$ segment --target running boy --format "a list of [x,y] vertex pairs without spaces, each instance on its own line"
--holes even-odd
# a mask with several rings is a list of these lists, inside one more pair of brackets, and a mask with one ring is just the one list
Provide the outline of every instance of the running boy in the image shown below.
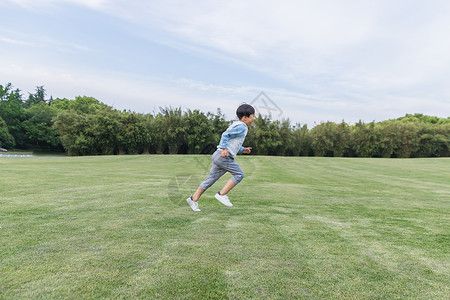
[[235,160],[236,155],[241,153],[250,154],[252,147],[245,148],[242,146],[248,131],[248,127],[250,127],[255,119],[255,110],[251,105],[243,104],[238,107],[236,113],[239,120],[232,123],[222,135],[217,149],[212,156],[212,166],[209,175],[200,185],[196,192],[191,196],[186,199],[193,211],[201,211],[198,207],[198,201],[202,194],[222,176],[229,171],[233,176],[214,197],[223,204],[229,207],[233,206],[226,194],[244,178],[244,173]]

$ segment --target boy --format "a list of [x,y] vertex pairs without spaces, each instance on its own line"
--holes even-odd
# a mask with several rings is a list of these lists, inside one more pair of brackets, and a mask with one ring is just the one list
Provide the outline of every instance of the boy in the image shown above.
[[244,148],[242,145],[249,129],[255,119],[255,110],[251,105],[243,104],[238,107],[236,113],[239,120],[232,123],[222,135],[221,139],[216,151],[212,156],[212,166],[209,175],[200,185],[196,192],[191,196],[186,199],[193,211],[201,211],[198,207],[198,201],[202,194],[222,176],[229,171],[233,176],[226,184],[214,197],[223,204],[229,207],[233,206],[226,194],[244,178],[244,173],[240,167],[234,159],[236,155],[241,153],[250,154],[252,147]]

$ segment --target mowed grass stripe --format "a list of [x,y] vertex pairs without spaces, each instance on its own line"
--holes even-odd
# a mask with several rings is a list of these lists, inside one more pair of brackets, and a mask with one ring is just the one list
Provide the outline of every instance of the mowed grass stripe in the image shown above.
[[211,156],[179,155],[151,155],[147,156],[132,156],[1,158],[0,166],[3,175],[0,180],[0,298],[250,298],[429,298],[446,299],[450,291],[449,259],[450,159],[366,159],[242,156],[237,159],[246,174],[245,179],[229,195],[235,205],[231,210],[217,202],[213,196],[230,177],[222,178],[200,200],[201,213],[193,213],[184,201],[207,175]]

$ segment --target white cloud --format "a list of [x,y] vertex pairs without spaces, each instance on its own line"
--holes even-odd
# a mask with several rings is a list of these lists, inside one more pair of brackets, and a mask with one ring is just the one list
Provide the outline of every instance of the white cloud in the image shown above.
[[30,42],[17,39],[1,36],[0,37],[0,42],[17,45],[24,46],[34,47],[37,45],[35,44]]
[[231,100],[224,95],[213,98],[207,95],[188,93],[186,87],[176,87],[163,82],[158,82],[158,78],[144,78],[122,73],[99,73],[94,70],[80,69],[67,70],[60,68],[36,64],[29,61],[16,61],[12,63],[0,65],[0,78],[6,78],[17,88],[21,89],[22,93],[26,98],[28,92],[34,92],[36,85],[44,85],[49,97],[73,99],[77,96],[84,95],[93,97],[118,109],[124,109],[144,113],[159,112],[159,106],[167,106],[187,108],[215,112],[218,107],[227,110],[223,104]]
[[93,51],[90,47],[83,45],[79,43],[62,41],[43,34],[30,34],[22,32],[0,29],[0,43],[5,43],[20,46],[30,47],[35,48],[42,48],[55,49],[66,52],[72,52],[76,51],[87,52]]
[[[381,120],[409,113],[420,112],[446,117],[450,114],[450,41],[447,37],[450,27],[450,1],[358,1],[354,0],[338,1],[327,0],[319,1],[236,1],[209,1],[193,0],[177,1],[103,0],[99,1],[81,0],[10,0],[29,9],[68,3],[81,5],[107,13],[136,25],[132,33],[163,44],[192,53],[198,53],[206,58],[233,64],[259,72],[270,78],[275,78],[291,85],[292,90],[253,86],[250,79],[241,85],[225,86],[185,78],[163,83],[154,78],[148,81],[132,78],[127,74],[105,74],[98,71],[97,75],[87,76],[79,72],[72,72],[69,77],[63,77],[61,71],[48,72],[58,74],[61,79],[44,76],[58,88],[76,87],[77,94],[84,91],[90,95],[100,95],[121,103],[122,108],[146,110],[148,101],[158,103],[171,99],[169,104],[184,103],[191,108],[206,106],[205,110],[215,111],[216,104],[227,100],[231,106],[253,98],[263,89],[270,97],[279,101],[286,117],[308,123],[330,120],[337,121],[344,119],[353,122],[362,119],[366,121]],[[63,44],[61,48],[89,51],[88,47],[77,44]],[[133,100],[122,102],[127,94],[119,89],[124,85]],[[2,41],[8,43],[25,41],[6,36]],[[48,44],[59,44],[49,38]]]
[[[170,1],[148,2],[128,0],[124,1],[111,1],[102,9],[114,15],[153,30],[162,30],[165,34],[149,36],[174,47],[201,51],[205,55],[240,63],[253,69],[287,81],[317,93],[318,89],[331,95],[346,89],[353,90],[359,93],[377,93],[381,96],[395,89],[408,94],[410,89],[422,84],[429,78],[438,79],[447,72],[450,59],[450,45],[446,36],[450,28],[450,5],[444,1],[423,2],[419,1],[278,1]],[[324,76],[329,82],[323,82]]]
[[327,88],[330,95],[342,88],[347,88],[373,91],[399,89],[405,91],[430,77],[437,77],[449,70],[447,66],[450,61],[450,43],[446,37],[450,27],[450,4],[445,1],[349,1],[295,1],[291,0],[269,1],[211,1],[187,0],[183,1],[97,0],[11,0],[26,7],[69,3],[78,4],[112,14],[117,17],[142,26],[150,38],[169,45],[223,60],[228,60],[292,83],[315,91],[314,82],[326,77],[330,82],[319,87],[323,90]]
[[12,3],[16,4],[27,9],[33,10],[38,9],[42,9],[46,8],[50,6],[56,6],[60,4],[75,4],[84,6],[95,9],[98,9],[104,6],[108,0],[6,0]]
[[[233,119],[236,107],[243,102],[251,103],[260,92],[264,91],[267,95],[282,111],[281,118],[289,118],[292,124],[298,123],[307,124],[311,127],[323,121],[330,121],[339,122],[343,120],[350,123],[354,123],[361,119],[367,122],[384,120],[401,116],[407,113],[422,113],[436,115],[435,111],[426,108],[439,106],[444,111],[450,111],[450,103],[442,103],[438,101],[419,98],[392,96],[386,99],[378,99],[369,98],[362,102],[351,103],[343,99],[304,94],[280,89],[267,89],[257,86],[225,86],[215,85],[183,78],[163,82],[157,78],[145,78],[123,73],[99,73],[93,70],[79,69],[68,70],[34,64],[29,61],[0,65],[0,77],[7,78],[17,88],[22,89],[22,93],[26,96],[28,92],[33,92],[37,85],[44,85],[49,96],[72,99],[79,95],[85,95],[94,97],[101,101],[118,109],[125,109],[143,113],[159,112],[159,106],[181,107],[185,109],[199,109],[205,112],[216,112],[217,107],[221,109],[228,119]],[[254,106],[261,106],[261,102],[255,102]],[[442,117],[446,116],[437,114]]]

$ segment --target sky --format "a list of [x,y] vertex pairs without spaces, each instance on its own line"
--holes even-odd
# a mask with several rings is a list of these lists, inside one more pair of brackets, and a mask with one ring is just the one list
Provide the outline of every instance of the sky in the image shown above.
[[235,109],[242,103],[252,104],[261,115],[280,120],[288,118],[292,124],[306,124],[310,127],[328,121],[349,123],[381,121],[415,113],[419,113],[446,118],[450,116],[450,0],[339,0],[276,0],[226,0],[143,1],[133,0],[0,0],[0,84],[12,83],[25,97],[38,86],[44,86],[48,97],[73,99],[77,96],[91,96],[117,109],[146,113],[158,113],[160,107],[178,107],[216,113],[219,107],[228,120],[235,119]]

